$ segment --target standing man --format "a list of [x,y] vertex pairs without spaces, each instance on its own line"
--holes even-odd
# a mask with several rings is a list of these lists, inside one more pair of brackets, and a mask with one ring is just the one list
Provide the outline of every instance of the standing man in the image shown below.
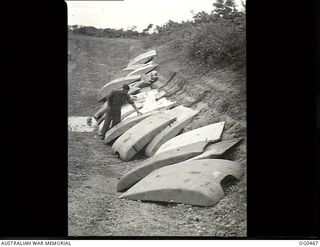
[[[130,97],[128,93],[130,89],[129,85],[124,84],[121,90],[113,90],[107,98],[107,104],[105,114],[105,120],[102,129],[100,139],[104,140],[106,132],[109,130],[109,126],[112,120],[112,127],[116,125],[121,122],[121,109],[122,105],[126,102],[132,105],[133,107],[136,111],[138,115],[141,115],[141,113],[137,108],[135,104]],[[93,116],[96,118],[99,116]]]

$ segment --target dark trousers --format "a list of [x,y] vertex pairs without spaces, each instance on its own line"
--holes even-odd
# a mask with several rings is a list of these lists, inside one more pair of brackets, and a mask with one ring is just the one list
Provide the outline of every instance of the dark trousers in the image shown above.
[[104,137],[106,133],[109,129],[109,127],[112,120],[112,127],[113,127],[119,123],[121,122],[121,111],[117,112],[112,112],[108,110],[105,113],[105,118],[101,133],[101,136]]

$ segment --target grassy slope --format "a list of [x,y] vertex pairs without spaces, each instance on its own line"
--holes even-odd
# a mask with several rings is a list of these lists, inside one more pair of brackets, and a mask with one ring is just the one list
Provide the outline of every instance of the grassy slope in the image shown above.
[[[228,189],[224,198],[216,206],[207,208],[184,205],[145,203],[116,199],[120,194],[115,191],[115,185],[119,177],[142,161],[145,157],[139,155],[132,161],[126,163],[121,161],[111,154],[110,146],[106,146],[97,138],[96,133],[79,133],[69,132],[69,235],[118,236],[171,236],[246,236],[246,175],[232,189]],[[219,70],[210,70],[185,61],[184,54],[175,53],[167,44],[154,48],[159,52],[155,60],[159,64],[160,84],[165,82],[173,72],[178,72],[173,80],[164,88],[168,91],[178,91],[170,97],[186,105],[198,100],[190,107],[201,110],[199,116],[185,129],[187,130],[224,120],[226,125],[222,139],[226,139],[240,136],[245,137],[246,133],[245,75],[243,71]],[[68,111],[70,116],[89,116],[100,107],[96,100],[97,91],[107,82],[121,75],[120,71],[128,62],[130,58],[144,51],[144,45],[141,41],[125,39],[104,39],[89,37],[69,36],[69,73],[68,94],[69,98]],[[244,141],[224,157],[238,162],[246,169],[246,142]]]
[[139,41],[126,39],[104,39],[91,37],[79,36],[75,37],[71,35],[68,39],[69,60],[68,67],[69,75],[68,80],[72,83],[68,83],[68,97],[69,101],[68,106],[68,115],[83,116],[92,114],[93,107],[99,108],[96,99],[98,90],[104,85],[111,80],[117,78],[118,71],[125,67],[131,57],[138,54],[143,51],[141,42]]

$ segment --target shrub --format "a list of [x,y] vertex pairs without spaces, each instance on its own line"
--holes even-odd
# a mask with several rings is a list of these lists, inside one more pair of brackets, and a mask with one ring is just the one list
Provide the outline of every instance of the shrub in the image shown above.
[[207,23],[201,23],[195,34],[191,37],[190,42],[188,46],[188,53],[190,57],[201,60],[203,62],[212,65],[217,63],[228,64],[232,63],[243,64],[245,61],[245,54],[246,40],[245,29],[244,27],[240,28],[234,22],[226,21],[222,19],[218,21],[211,21]]
[[172,48],[181,50],[186,54],[189,59],[196,60],[209,66],[222,66],[235,65],[240,67],[245,65],[246,59],[246,31],[245,12],[241,12],[236,9],[233,0],[218,0],[214,3],[215,9],[209,14],[203,11],[194,15],[192,21],[178,23],[170,20],[162,26],[156,26],[156,32],[149,36],[146,41],[150,45],[152,43],[155,45],[170,44]]

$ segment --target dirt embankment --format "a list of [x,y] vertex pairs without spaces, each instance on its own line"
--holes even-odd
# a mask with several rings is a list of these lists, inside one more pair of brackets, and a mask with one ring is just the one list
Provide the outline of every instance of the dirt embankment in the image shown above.
[[[83,133],[69,132],[68,147],[69,159],[68,165],[69,177],[69,204],[69,235],[78,236],[246,236],[246,175],[235,185],[226,189],[224,198],[214,207],[198,207],[180,204],[148,203],[116,199],[121,194],[115,191],[115,185],[120,177],[146,158],[140,153],[131,162],[124,162],[112,155],[110,146],[104,145],[95,132]],[[163,45],[159,47],[152,47],[159,53],[154,60],[159,64],[158,69],[160,76],[159,85],[164,85],[171,75],[176,72],[174,78],[163,87],[169,94],[168,98],[195,109],[200,109],[200,114],[186,127],[185,131],[220,121],[226,121],[225,129],[222,140],[234,137],[246,137],[246,104],[245,71],[233,71],[227,68],[220,70],[212,70],[186,61],[183,54],[174,52],[169,45]],[[124,75],[121,71],[127,64],[129,59],[145,50],[143,42],[138,40],[122,39],[108,39],[78,36],[69,36],[68,86],[68,110],[69,116],[89,116],[100,107],[96,100],[97,91],[107,82],[119,76]],[[246,169],[246,139],[221,158],[237,161]]]

